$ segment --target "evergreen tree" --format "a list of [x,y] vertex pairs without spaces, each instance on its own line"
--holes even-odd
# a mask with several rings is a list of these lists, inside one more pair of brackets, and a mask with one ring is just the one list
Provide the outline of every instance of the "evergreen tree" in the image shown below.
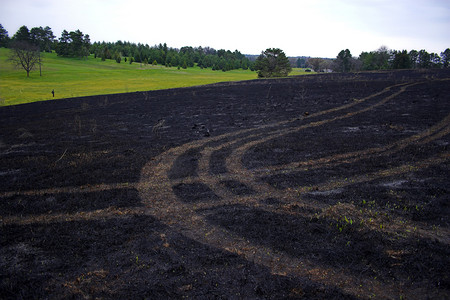
[[68,31],[64,29],[59,40],[58,47],[57,45],[56,51],[59,56],[69,56],[70,49],[70,45],[71,39]]
[[[166,43],[151,47],[149,45],[137,44],[126,42],[118,41],[114,43],[95,42],[89,47],[90,51],[98,57],[102,57],[102,59],[111,59],[105,56],[103,52],[106,46],[113,54],[117,50],[124,57],[133,57],[135,62],[143,62],[146,58],[149,63],[156,61],[157,64],[169,66],[182,66],[184,60],[186,63],[186,67],[194,67],[196,63],[199,67],[210,68],[216,65],[214,69],[227,71],[240,68],[247,69],[252,67],[252,62],[238,51],[222,50],[218,51],[209,47],[183,47],[180,49],[169,48]],[[72,43],[72,40],[67,43]],[[218,61],[223,58],[221,62]]]
[[306,60],[303,58],[298,58],[296,62],[296,67],[299,68],[305,68],[306,66]]
[[90,41],[90,37],[87,33],[83,38],[82,41],[81,56],[87,58],[90,54],[90,48],[91,44]]
[[50,27],[46,26],[45,28],[41,27],[36,27],[32,28],[29,32],[29,42],[34,45],[38,47],[40,51],[44,51],[51,52],[54,42],[55,37]]
[[441,52],[441,57],[442,63],[444,68],[448,68],[449,67],[450,57],[450,48],[448,48],[443,52]]
[[107,59],[111,59],[112,57],[110,52],[108,48],[108,47],[105,46],[102,52],[101,56],[101,60],[104,61]]
[[44,51],[51,52],[54,47],[54,44],[56,36],[53,33],[53,32],[49,26],[46,26],[44,29],[44,37],[43,48],[40,48]]
[[0,25],[0,47],[6,47],[8,46],[9,40],[8,31],[6,29],[5,30],[1,24]]
[[389,49],[385,46],[381,46],[375,53],[375,59],[376,69],[381,69],[381,70],[385,69],[389,69],[389,62],[391,55]]
[[443,64],[442,65],[441,58],[437,53],[431,53],[430,56],[430,67],[433,68],[441,68]]
[[13,37],[13,40],[16,41],[27,42],[28,44],[31,40],[30,39],[30,33],[28,28],[26,27],[28,26],[23,26],[19,28],[19,29]]
[[374,54],[373,52],[362,52],[359,57],[359,59],[361,63],[361,69],[364,70],[375,70],[376,68]]
[[392,63],[392,68],[395,69],[407,69],[411,68],[411,59],[406,49],[402,51],[394,51],[393,55],[394,57]]
[[79,57],[83,56],[82,54],[83,40],[84,38],[82,32],[79,30],[75,30],[77,31],[72,31],[68,34],[70,34],[71,42],[70,49],[70,53],[69,55],[73,57]]
[[431,67],[431,57],[429,53],[425,50],[424,51],[423,49],[418,52],[418,67],[421,68],[427,68]]
[[340,51],[335,60],[335,66],[336,71],[341,72],[349,72],[351,69],[352,56],[348,48]]
[[269,48],[262,52],[256,61],[255,68],[258,72],[258,78],[280,77],[286,77],[292,69],[290,63],[288,59],[282,50],[278,48]]
[[122,57],[121,59],[121,54],[116,50],[114,53],[113,57],[114,59],[117,63],[121,63]]
[[[89,55],[90,43],[90,39],[89,35],[85,35],[79,30],[68,32],[64,29],[62,33],[57,48],[56,46],[56,51],[59,56],[76,57],[86,57]],[[110,59],[112,57],[105,57]],[[102,55],[102,59],[104,58]]]
[[414,50],[411,50],[409,53],[410,60],[411,62],[411,66],[413,69],[417,68],[418,62],[418,51]]

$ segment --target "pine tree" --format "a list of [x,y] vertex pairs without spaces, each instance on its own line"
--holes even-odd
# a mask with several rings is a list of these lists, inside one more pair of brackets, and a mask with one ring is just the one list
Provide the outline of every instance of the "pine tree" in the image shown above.
[[281,77],[286,77],[292,70],[289,60],[281,49],[277,48],[268,48],[258,57],[256,61],[255,68],[258,72],[258,78]]
[[9,40],[8,31],[6,29],[5,30],[1,24],[0,25],[0,47],[7,47]]
[[341,50],[337,56],[336,61],[335,59],[336,67],[336,71],[341,72],[349,72],[351,69],[352,56],[348,48],[345,50]]
[[28,26],[23,26],[19,28],[19,29],[13,37],[13,38],[15,41],[28,42],[28,44],[31,40],[30,39],[30,33],[28,28],[26,27]]

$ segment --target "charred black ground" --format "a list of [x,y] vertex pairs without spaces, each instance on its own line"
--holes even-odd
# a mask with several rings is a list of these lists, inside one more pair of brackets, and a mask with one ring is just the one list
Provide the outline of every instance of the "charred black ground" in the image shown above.
[[135,298],[301,298],[310,299],[339,298],[444,299],[450,297],[449,194],[450,72],[445,70],[322,75],[220,84],[190,88],[79,98],[0,108],[0,218],[0,293],[4,299],[46,298]]

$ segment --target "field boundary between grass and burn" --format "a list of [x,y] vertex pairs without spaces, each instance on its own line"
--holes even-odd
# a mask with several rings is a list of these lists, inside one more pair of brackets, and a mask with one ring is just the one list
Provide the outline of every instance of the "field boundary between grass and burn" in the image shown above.
[[[101,95],[165,89],[195,86],[221,82],[249,80],[257,79],[257,73],[249,70],[214,71],[197,67],[181,69],[156,65],[137,63],[130,64],[126,62],[117,63],[113,60],[102,60],[91,55],[86,59],[57,57],[56,53],[42,53],[42,77],[38,65],[27,79],[25,70],[15,69],[8,59],[9,49],[0,47],[0,105],[4,106],[34,102],[86,96]],[[311,74],[305,72],[301,69],[294,69],[291,75]],[[54,97],[51,91],[55,92]]]

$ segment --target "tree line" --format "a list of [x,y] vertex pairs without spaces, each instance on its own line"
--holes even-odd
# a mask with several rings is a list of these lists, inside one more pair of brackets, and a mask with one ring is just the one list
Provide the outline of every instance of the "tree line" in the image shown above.
[[336,72],[367,71],[376,70],[405,69],[419,69],[442,68],[448,68],[450,59],[450,47],[439,54],[435,53],[429,53],[423,49],[419,51],[415,50],[408,51],[406,50],[391,50],[384,46],[376,50],[368,52],[363,52],[357,57],[353,57],[349,49],[341,50],[338,54],[335,59],[311,58],[306,59],[302,58],[298,58],[297,63],[298,65],[302,64],[317,71],[324,71],[328,70]]
[[224,49],[218,50],[208,47],[195,47],[187,46],[180,49],[168,47],[166,43],[153,46],[120,41],[114,43],[98,42],[94,42],[91,47],[91,52],[97,57],[101,57],[102,60],[113,59],[120,63],[123,59],[129,63],[138,62],[136,63],[164,65],[168,67],[179,67],[184,68],[197,66],[201,68],[211,68],[215,70],[229,71],[235,69],[243,69],[245,70],[253,68],[253,63],[244,55],[237,50],[233,52]]
[[168,47],[166,43],[152,46],[127,42],[118,41],[114,43],[98,42],[91,43],[90,38],[88,34],[83,34],[80,30],[72,31],[63,30],[61,37],[57,40],[50,27],[36,27],[29,30],[26,26],[22,26],[10,39],[7,32],[0,23],[0,47],[5,47],[14,48],[20,43],[22,49],[27,43],[30,49],[36,49],[49,52],[54,51],[60,56],[85,58],[92,54],[96,57],[100,57],[102,60],[113,59],[118,63],[125,62],[131,63],[135,62],[145,64],[164,65],[168,67],[177,67],[185,69],[196,65],[202,68],[211,68],[215,70],[227,71],[236,69],[253,70],[255,64],[237,50],[233,51],[221,49],[219,51],[209,47],[193,47],[187,46],[180,49]]
[[[88,34],[83,34],[80,30],[72,31],[63,30],[61,37],[57,39],[50,27],[35,27],[30,30],[25,26],[20,27],[11,39],[6,31],[0,23],[0,47],[9,47],[15,51],[17,65],[23,66],[23,62],[16,57],[24,57],[31,60],[24,68],[29,73],[38,61],[40,65],[40,52],[44,51],[49,52],[54,51],[60,56],[85,58],[92,54],[104,60],[112,59],[118,62],[163,65],[169,67],[187,68],[196,66],[209,69],[227,71],[235,69],[258,70],[258,77],[266,77],[287,76],[286,71],[290,71],[292,67],[308,67],[318,72],[323,71],[345,72],[356,71],[398,69],[437,68],[449,68],[450,49],[448,48],[439,54],[435,53],[429,53],[425,50],[398,51],[389,49],[383,46],[374,51],[361,53],[358,57],[353,57],[350,50],[346,49],[339,52],[335,59],[313,58],[287,58],[281,50],[276,48],[268,49],[259,56],[253,55],[244,55],[237,50],[233,52],[222,49],[218,50],[208,47],[193,47],[187,46],[180,49],[168,47],[166,43],[152,46],[121,41],[113,42],[91,42]],[[282,70],[272,64],[277,63],[283,64]],[[286,66],[286,61],[290,63],[290,67]]]

